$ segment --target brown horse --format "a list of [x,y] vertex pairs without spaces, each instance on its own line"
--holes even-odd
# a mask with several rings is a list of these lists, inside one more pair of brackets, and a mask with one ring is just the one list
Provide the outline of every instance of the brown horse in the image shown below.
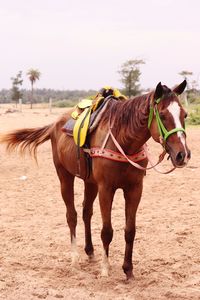
[[[132,277],[133,273],[132,255],[134,238],[136,230],[135,223],[136,212],[140,201],[143,185],[143,179],[148,161],[147,158],[142,159],[138,164],[145,169],[139,169],[126,162],[114,161],[106,158],[96,157],[91,159],[91,173],[87,177],[87,163],[85,157],[87,155],[81,148],[80,155],[79,168],[77,162],[77,148],[72,137],[68,136],[61,130],[71,115],[72,109],[60,118],[57,122],[40,128],[24,129],[20,129],[1,136],[0,141],[7,144],[7,149],[12,150],[19,145],[22,152],[28,148],[31,153],[35,155],[37,147],[44,142],[50,139],[52,144],[53,159],[58,176],[60,180],[62,196],[67,209],[66,218],[70,229],[71,239],[72,264],[76,264],[78,260],[78,254],[76,244],[76,236],[77,214],[74,204],[74,179],[78,172],[79,177],[83,179],[85,187],[83,206],[83,217],[85,229],[85,250],[90,259],[94,252],[91,235],[91,219],[93,212],[93,204],[98,192],[102,219],[102,226],[101,237],[103,245],[102,276],[108,276],[109,268],[108,256],[109,252],[109,246],[113,237],[113,231],[111,221],[111,213],[113,198],[116,190],[119,188],[123,190],[125,201],[125,239],[126,243],[123,269],[128,279]],[[174,166],[179,168],[185,166],[190,157],[190,152],[186,144],[186,138],[184,126],[184,120],[186,113],[180,103],[178,97],[184,90],[187,82],[183,81],[181,84],[172,90],[165,86],[159,83],[154,91],[142,96],[122,102],[118,101],[111,97],[108,103],[107,108],[97,128],[88,136],[88,141],[90,148],[101,147],[107,135],[106,148],[114,152],[118,152],[116,145],[110,135],[107,134],[111,127],[112,133],[123,150],[128,156],[139,152],[147,140],[152,136],[155,141],[162,144],[166,151],[169,155]]]

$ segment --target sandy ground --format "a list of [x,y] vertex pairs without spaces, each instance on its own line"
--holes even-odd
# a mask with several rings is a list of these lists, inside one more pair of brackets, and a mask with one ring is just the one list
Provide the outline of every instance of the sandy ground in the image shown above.
[[[200,128],[188,128],[188,143],[192,151],[192,159],[187,167],[167,175],[160,175],[150,170],[145,178],[143,195],[137,216],[137,233],[134,251],[134,280],[127,282],[121,268],[124,254],[124,202],[121,191],[117,192],[115,197],[112,216],[114,232],[114,237],[110,249],[110,259],[111,267],[110,278],[100,278],[101,251],[102,247],[100,236],[101,222],[98,201],[95,202],[94,213],[92,227],[96,258],[94,262],[89,263],[83,249],[84,243],[83,223],[81,217],[83,190],[83,185],[80,180],[76,180],[75,191],[77,212],[79,217],[77,230],[78,246],[81,260],[79,269],[72,269],[70,265],[70,248],[69,231],[66,225],[64,204],[61,198],[58,179],[52,161],[50,142],[43,143],[38,152],[38,165],[28,156],[21,158],[15,154],[9,156],[5,154],[4,147],[0,146],[0,295],[0,299],[17,300],[38,299],[138,299],[200,299],[200,228],[199,214],[200,210],[199,191],[200,165]],[[5,108],[0,107],[0,132],[15,128],[43,125],[48,124],[55,120],[62,110],[54,110],[50,115],[48,109],[18,112],[5,114]],[[153,143],[153,152],[156,156],[157,149]],[[169,166],[164,162],[164,168]]]

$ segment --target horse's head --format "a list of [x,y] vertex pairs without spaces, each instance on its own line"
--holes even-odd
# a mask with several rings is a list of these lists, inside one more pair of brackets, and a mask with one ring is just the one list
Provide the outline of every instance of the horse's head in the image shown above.
[[181,167],[185,166],[190,158],[190,151],[187,146],[186,142],[185,123],[185,119],[187,116],[186,112],[179,101],[178,97],[184,90],[187,83],[185,79],[180,85],[176,87],[172,90],[166,86],[159,83],[156,88],[155,91],[152,95],[150,106],[150,109],[148,125],[151,135],[154,140],[162,144],[168,154],[169,154],[173,164],[176,167]]

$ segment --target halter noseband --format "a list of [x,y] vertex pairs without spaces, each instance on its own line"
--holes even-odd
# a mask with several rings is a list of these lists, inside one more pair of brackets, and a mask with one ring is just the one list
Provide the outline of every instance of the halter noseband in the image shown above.
[[160,136],[163,141],[166,141],[169,136],[180,131],[184,132],[185,134],[185,129],[183,127],[179,128],[175,128],[169,131],[166,129],[160,117],[158,109],[158,104],[160,103],[161,99],[162,98],[160,98],[155,101],[156,103],[156,105],[154,107],[151,102],[150,105],[150,109],[148,121],[148,128],[150,129],[151,124],[154,116],[155,114],[156,120],[156,121],[158,128]]

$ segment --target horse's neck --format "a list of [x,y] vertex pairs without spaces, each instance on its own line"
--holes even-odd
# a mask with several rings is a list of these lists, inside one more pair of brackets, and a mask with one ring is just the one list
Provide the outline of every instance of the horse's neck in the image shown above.
[[149,102],[148,97],[144,98],[140,97],[138,97],[131,101],[131,102],[128,106],[127,104],[127,109],[129,109],[129,117],[128,124],[126,127],[122,126],[117,137],[117,139],[120,144],[124,150],[127,154],[132,154],[138,151],[150,137],[150,133],[148,129]]
[[134,132],[132,136],[128,135],[127,137],[125,132],[124,131],[124,136],[123,138],[121,134],[119,134],[118,142],[121,146],[125,152],[125,153],[130,155],[134,153],[137,153],[142,147],[150,137],[150,134],[147,128],[141,127],[142,128],[138,128],[138,130]]

